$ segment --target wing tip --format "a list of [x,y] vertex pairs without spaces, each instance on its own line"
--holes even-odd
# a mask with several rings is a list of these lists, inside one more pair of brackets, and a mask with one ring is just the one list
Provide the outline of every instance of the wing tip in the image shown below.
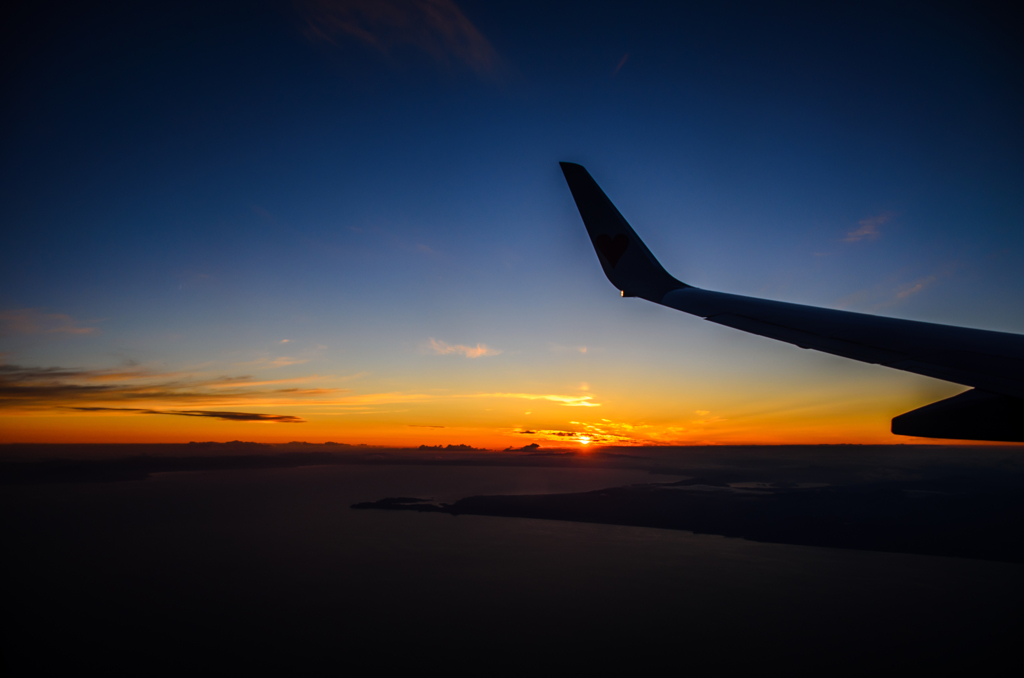
[[688,286],[670,275],[661,265],[586,169],[577,163],[563,161],[559,164],[606,276],[621,292],[624,297],[638,296],[659,303],[668,291]]
[[574,176],[589,175],[586,169],[581,165],[577,163],[563,161],[559,161],[559,165],[567,181]]

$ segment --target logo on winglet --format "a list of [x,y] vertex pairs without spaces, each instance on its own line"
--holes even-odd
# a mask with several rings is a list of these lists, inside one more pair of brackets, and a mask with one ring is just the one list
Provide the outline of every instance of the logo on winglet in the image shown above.
[[619,234],[612,238],[606,234],[600,234],[595,240],[595,244],[597,248],[605,257],[614,269],[629,245],[629,238],[623,234]]

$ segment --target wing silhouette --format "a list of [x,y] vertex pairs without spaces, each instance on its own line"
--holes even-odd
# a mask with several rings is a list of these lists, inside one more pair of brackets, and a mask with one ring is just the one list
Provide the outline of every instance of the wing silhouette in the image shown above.
[[872,363],[972,387],[970,391],[898,416],[893,420],[892,433],[923,437],[1014,442],[1024,442],[1024,336],[821,308],[698,289],[674,278],[661,265],[585,169],[578,164],[562,162],[561,167],[607,278],[626,296],[634,296],[704,318],[710,321],[762,336],[864,362]]

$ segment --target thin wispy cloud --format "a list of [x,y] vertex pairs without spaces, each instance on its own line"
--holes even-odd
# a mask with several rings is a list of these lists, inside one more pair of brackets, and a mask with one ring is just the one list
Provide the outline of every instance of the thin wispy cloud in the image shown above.
[[29,308],[0,311],[0,335],[6,335],[21,334],[25,335],[40,334],[55,334],[86,335],[98,333],[98,329],[93,327],[84,327],[67,314],[60,314],[46,313],[39,309]]
[[344,395],[315,403],[317,407],[329,411],[369,411],[377,407],[398,404],[432,402],[449,400],[484,399],[521,399],[535,401],[546,401],[569,407],[597,407],[601,404],[593,402],[593,395],[574,396],[554,394],[508,393],[436,394],[395,392]]
[[287,380],[256,382],[247,377],[195,378],[177,373],[154,373],[143,369],[125,370],[94,370],[24,367],[16,365],[0,365],[0,409],[32,412],[58,408],[105,407],[129,407],[136,404],[145,404],[145,409],[169,409],[193,411],[208,407],[227,407],[259,404],[265,406],[285,406],[345,394],[345,390],[330,388],[260,388],[261,385],[280,385]]
[[549,343],[547,349],[555,353],[579,353],[582,355],[586,355],[588,351],[593,350],[585,346],[566,346],[562,344]]
[[438,397],[425,394],[394,392],[386,393],[359,394],[336,399],[331,402],[332,406],[347,407],[362,407],[376,405],[384,405],[419,402],[434,400]]
[[434,353],[438,355],[460,354],[468,358],[474,358],[497,355],[503,352],[499,349],[494,349],[490,348],[484,344],[479,343],[474,347],[462,345],[453,345],[430,338],[430,346]]
[[893,213],[886,212],[876,216],[865,219],[858,222],[858,228],[847,233],[844,242],[857,242],[863,240],[874,240],[881,236],[881,232],[880,227],[892,219]]
[[179,282],[178,287],[179,290],[192,290],[203,287],[214,281],[210,274],[190,269],[187,269],[180,272],[177,277]]
[[494,77],[500,65],[499,57],[489,42],[452,0],[301,0],[296,4],[306,23],[306,35],[310,40],[337,44],[345,40],[358,42],[389,56],[402,48],[412,47],[426,54],[442,67],[450,69],[455,62],[464,65],[480,76]]
[[[332,387],[340,378],[314,375],[289,379],[254,379],[246,375],[207,376],[180,372],[161,372],[135,367],[100,370],[26,367],[0,364],[0,411],[7,414],[70,413],[103,415],[114,413],[202,417],[230,421],[300,423],[302,417],[253,410],[249,408],[303,407],[303,415],[358,414],[380,413],[392,407],[432,402],[489,399],[511,399],[544,402],[566,407],[599,407],[592,394],[570,395],[550,393],[495,392],[491,393],[423,393],[398,391],[354,394],[348,389],[320,386],[309,382],[328,379]],[[341,379],[361,377],[362,372]]]
[[629,58],[629,54],[627,52],[621,59],[616,67],[612,73],[612,77],[615,77],[627,62]]
[[552,394],[507,393],[482,393],[463,397],[490,398],[508,398],[532,400],[544,400],[557,403],[561,405],[573,407],[597,407],[601,404],[592,402],[593,396],[588,395],[582,396],[571,396]]
[[117,412],[156,415],[167,415],[211,418],[222,420],[240,422],[275,423],[306,423],[304,419],[296,416],[224,411],[182,410],[160,410],[136,408],[82,407],[72,407],[67,409],[86,412]]
[[690,425],[701,427],[717,423],[725,420],[724,418],[716,415],[713,415],[711,411],[707,410],[696,410],[694,413],[700,418],[698,419],[690,421]]
[[239,367],[281,367],[306,363],[310,361],[308,358],[301,358],[289,356],[281,356],[274,358],[268,356],[264,356],[251,361],[237,362],[232,364]]
[[929,275],[903,285],[898,288],[895,295],[897,300],[902,300],[912,296],[922,291],[939,280],[939,275]]
[[211,382],[207,385],[211,388],[233,388],[243,385],[247,387],[301,383],[322,379],[320,375],[310,375],[310,376],[282,379],[252,381],[250,377],[246,376],[238,377],[220,377],[215,381]]
[[307,363],[308,359],[297,358],[295,357],[282,356],[270,361],[269,365],[276,367],[279,367]]
[[918,277],[906,282],[898,281],[904,275],[894,275],[884,281],[865,289],[860,290],[843,298],[836,305],[837,309],[856,308],[868,311],[881,311],[898,305],[910,298],[930,288],[939,283],[944,279],[953,275],[960,266],[954,262],[930,274]]
[[551,343],[549,345],[549,349],[554,352],[577,352],[584,355],[588,354],[588,348],[586,345],[568,346]]

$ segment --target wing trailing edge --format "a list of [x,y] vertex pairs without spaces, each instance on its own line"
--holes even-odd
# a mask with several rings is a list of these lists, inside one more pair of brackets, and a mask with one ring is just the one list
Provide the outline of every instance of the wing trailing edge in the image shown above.
[[1024,400],[973,389],[947,399],[933,403],[896,417],[892,421],[892,432],[899,435],[933,438],[1006,442],[1024,442]]

